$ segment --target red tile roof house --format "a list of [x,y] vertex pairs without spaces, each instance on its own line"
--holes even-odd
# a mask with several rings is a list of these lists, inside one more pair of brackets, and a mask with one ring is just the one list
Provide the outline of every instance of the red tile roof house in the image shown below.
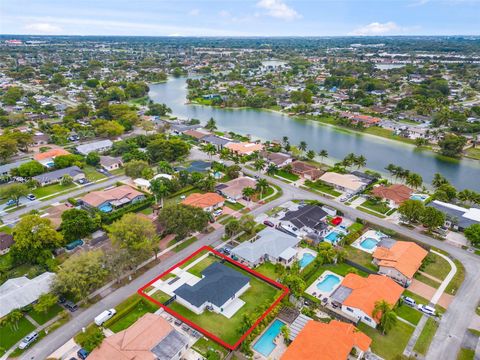
[[301,161],[295,161],[291,163],[293,173],[304,178],[305,179],[314,181],[318,179],[324,172],[314,166],[313,166]]
[[127,185],[122,185],[117,187],[105,190],[95,191],[90,192],[79,200],[79,202],[84,208],[89,209],[97,208],[100,209],[108,207],[112,210],[129,204],[141,201],[145,199],[145,194]]
[[55,148],[57,149],[52,149],[48,151],[41,153],[34,154],[33,159],[41,163],[42,165],[51,167],[53,162],[54,158],[58,156],[70,155],[71,153],[61,148]]
[[406,186],[401,184],[394,184],[387,187],[388,186],[381,185],[374,188],[371,192],[373,196],[381,198],[388,200],[391,207],[396,207],[400,205],[405,201],[409,199],[413,192],[413,190]]
[[[310,320],[295,338],[281,358],[281,360],[333,360],[362,359],[364,353],[369,350],[372,340],[353,325],[336,320],[333,320],[329,323],[323,323]],[[353,348],[355,351],[355,356],[351,357]]]
[[341,311],[349,317],[363,322],[375,329],[379,321],[379,315],[375,319],[372,314],[374,310],[376,302],[383,300],[394,306],[399,300],[404,288],[388,277],[383,275],[372,274],[365,278],[353,273],[348,273],[340,285],[330,296],[329,303],[341,308]]
[[203,194],[197,193],[193,193],[183,200],[181,204],[192,206],[199,207],[208,212],[212,212],[214,209],[223,207],[225,199],[217,193],[207,193]]
[[391,242],[387,241],[383,246],[381,241],[373,254],[373,263],[379,267],[379,274],[384,274],[404,286],[408,286],[411,282],[415,274],[419,269],[424,259],[428,254],[428,251],[424,249],[420,246],[413,242],[401,241],[397,241]]

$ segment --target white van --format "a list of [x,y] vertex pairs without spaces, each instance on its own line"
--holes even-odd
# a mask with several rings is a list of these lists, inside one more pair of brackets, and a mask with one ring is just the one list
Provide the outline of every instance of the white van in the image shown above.
[[24,349],[25,349],[33,343],[38,337],[38,333],[36,332],[32,332],[24,338],[22,340],[20,344],[19,345],[19,349],[23,350]]
[[434,308],[427,305],[421,305],[421,303],[418,307],[419,310],[426,314],[431,316],[435,316],[436,314],[436,312]]
[[112,308],[113,309],[106,310],[104,311],[96,317],[95,317],[94,321],[97,326],[100,326],[108,320],[112,318],[116,313],[116,310]]

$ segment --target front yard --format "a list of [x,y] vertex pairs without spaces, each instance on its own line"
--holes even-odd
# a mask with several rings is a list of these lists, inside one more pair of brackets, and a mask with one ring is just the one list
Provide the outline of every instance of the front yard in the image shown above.
[[320,180],[313,182],[309,180],[305,180],[305,186],[311,189],[317,190],[324,193],[328,194],[334,197],[339,197],[342,193],[334,189],[334,187],[328,184],[327,184]]
[[50,308],[49,308],[47,312],[38,312],[34,310],[30,311],[29,314],[37,323],[41,325],[45,323],[60,313],[63,309],[60,305],[56,304],[55,304]]
[[3,354],[6,350],[10,348],[24,337],[31,332],[35,330],[35,326],[27,319],[24,317],[18,321],[18,328],[15,330],[7,323],[0,325],[0,354]]
[[192,349],[201,354],[204,358],[209,359],[217,359],[211,355],[209,355],[213,352],[218,354],[220,359],[224,359],[228,354],[228,350],[223,347],[214,341],[207,338],[201,338],[193,344]]
[[432,340],[436,332],[438,327],[438,323],[432,318],[428,318],[426,323],[414,347],[414,351],[423,355],[426,355]]
[[56,184],[39,187],[34,190],[32,190],[32,194],[34,194],[37,198],[41,198],[55,194],[59,192],[65,191],[76,187],[76,186],[73,182],[72,184],[66,185]]
[[275,175],[282,178],[292,182],[299,180],[300,177],[297,175],[286,171],[281,169],[280,169],[276,171]]
[[152,313],[158,310],[158,306],[136,294],[135,294],[124,301],[116,307],[117,313],[112,319],[107,321],[104,325],[111,330],[116,333],[123,330],[127,328],[137,321],[141,317],[148,312]]
[[374,199],[367,199],[367,200],[360,205],[360,206],[368,209],[382,214],[386,214],[391,209],[386,203],[382,201],[378,201]]

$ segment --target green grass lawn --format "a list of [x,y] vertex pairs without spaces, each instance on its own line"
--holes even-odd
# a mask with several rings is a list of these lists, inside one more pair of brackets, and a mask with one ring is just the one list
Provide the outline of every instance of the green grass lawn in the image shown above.
[[46,313],[42,312],[37,312],[33,309],[29,314],[37,323],[41,325],[45,323],[54,317],[64,309],[59,305],[55,303]]
[[363,323],[358,324],[358,328],[372,339],[372,343],[371,347],[372,351],[387,360],[394,359],[400,354],[402,354],[414,330],[412,326],[398,320],[396,324],[385,336],[379,331]]
[[443,280],[447,276],[451,269],[451,267],[448,262],[448,261],[438,255],[434,253],[430,252],[427,257],[424,261],[424,265],[422,265],[421,270],[422,271],[441,280]]
[[392,130],[387,129],[376,126],[372,126],[362,131],[365,133],[382,137],[399,141],[411,144],[414,144],[415,142],[414,140],[400,136],[394,134]]
[[417,325],[420,320],[422,316],[421,312],[405,304],[401,304],[403,305],[398,306],[395,310],[398,316],[406,320],[415,325]]
[[151,215],[153,213],[153,209],[152,207],[148,207],[144,209],[139,212],[146,215]]
[[212,255],[209,255],[204,259],[196,264],[192,267],[188,269],[188,272],[195,275],[199,277],[201,277],[201,272],[210,265],[215,262],[218,262],[218,258]]
[[228,354],[228,350],[223,347],[214,341],[207,338],[200,338],[198,341],[193,344],[192,349],[196,351],[200,354],[206,358],[207,358],[207,354],[209,351],[217,352],[215,353],[219,354],[220,358],[221,359],[225,358]]
[[194,193],[205,193],[195,188],[190,188],[190,189],[184,192],[180,191],[173,195],[165,199],[164,200],[164,206],[170,205],[172,204],[176,204],[180,203],[183,199],[181,199],[187,197],[190,195]]
[[35,326],[26,318],[22,318],[18,324],[18,330],[13,330],[10,326],[6,324],[0,326],[0,354],[2,354],[11,347],[31,332],[35,330]]
[[148,312],[152,313],[158,310],[158,306],[147,300],[141,299],[134,308],[123,316],[119,318],[114,322],[110,324],[109,329],[116,333],[125,329],[129,327],[141,317]]
[[480,148],[469,148],[468,150],[467,148],[466,154],[468,157],[480,160]]
[[269,186],[265,191],[264,189],[262,196],[261,194],[260,199],[262,199],[266,198],[270,196],[274,193],[274,188],[271,186]]
[[454,262],[457,267],[457,271],[447,287],[445,291],[447,293],[453,295],[455,295],[457,291],[463,282],[465,275],[465,270],[461,262],[455,259]]
[[438,325],[436,321],[432,318],[428,318],[426,323],[414,347],[414,351],[423,355],[426,355],[431,342],[436,332]]
[[440,286],[440,283],[434,280],[419,273],[416,273],[414,277],[414,278],[423,283],[432,287],[436,289]]
[[291,173],[285,171],[281,169],[280,169],[276,171],[275,175],[283,178],[290,181],[296,181],[300,178],[298,175]]
[[457,356],[457,360],[473,360],[475,356],[475,351],[470,349],[462,348],[459,352]]
[[56,193],[68,190],[76,187],[76,185],[72,183],[73,184],[65,185],[66,186],[59,184],[48,185],[43,187],[39,187],[34,190],[32,190],[32,194],[33,194],[38,198],[40,198],[52,195]]
[[191,245],[193,243],[198,240],[197,237],[193,236],[194,237],[191,237],[180,244],[178,245],[174,248],[173,249],[174,252],[179,252],[184,249]]
[[319,180],[318,180],[314,182],[307,180],[305,182],[305,186],[310,187],[308,188],[314,189],[332,196],[337,197],[341,195],[341,192],[335,190],[334,187]]
[[246,207],[239,202],[234,203],[227,201],[224,202],[225,206],[235,211],[238,211]]
[[345,249],[347,252],[347,258],[352,261],[365,267],[374,271],[377,271],[378,269],[372,262],[372,258],[371,254],[365,252],[355,248],[351,246],[346,246]]
[[9,252],[1,256],[0,257],[0,274],[3,274],[0,277],[0,284],[10,278],[18,277],[32,273],[32,275],[36,275],[41,272],[41,269],[30,264],[26,264],[14,265],[13,260]]
[[279,274],[276,272],[276,268],[275,265],[269,262],[266,262],[261,265],[255,268],[254,270],[267,277],[274,280],[278,278]]
[[194,313],[185,307],[175,302],[169,305],[169,308],[190,320],[199,326],[212,333],[221,339],[231,344],[235,343],[242,334],[238,331],[241,327],[244,314],[255,314],[262,306],[273,303],[275,299],[279,296],[280,290],[242,270],[232,264],[226,262],[225,264],[234,268],[238,271],[250,277],[250,287],[240,298],[246,303],[229,319],[222,315],[207,311],[199,315]]
[[383,215],[369,209],[365,208],[361,206],[357,207],[357,209],[361,211],[380,218],[384,218],[387,217]]
[[384,214],[391,210],[390,207],[383,202],[380,201],[380,202],[373,199],[368,199],[359,206],[375,211],[379,213]]
[[103,179],[105,179],[107,176],[97,171],[93,166],[87,165],[82,169],[85,174],[86,178],[91,181],[95,181]]
[[[426,299],[416,294],[415,294],[408,290],[403,291],[403,295],[411,298],[414,299],[417,305],[420,304],[427,305],[429,304],[429,300]],[[438,314],[443,314],[446,310],[446,309],[437,304],[436,306],[435,304],[435,309]]]
[[152,295],[149,295],[154,299],[160,302],[161,303],[163,303],[170,299],[170,297],[169,295],[165,293],[160,290],[156,290]]

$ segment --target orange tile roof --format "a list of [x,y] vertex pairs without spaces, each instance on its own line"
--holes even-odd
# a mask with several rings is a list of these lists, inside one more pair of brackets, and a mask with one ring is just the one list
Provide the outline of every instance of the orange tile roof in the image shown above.
[[400,204],[409,199],[413,191],[413,190],[406,186],[401,184],[394,184],[387,187],[383,185],[376,187],[372,190],[372,194],[375,196],[391,200],[395,202],[396,204]]
[[38,161],[43,160],[50,158],[53,158],[59,156],[66,155],[70,155],[71,153],[67,151],[62,148],[58,148],[56,149],[52,149],[48,151],[42,153],[38,153],[34,155],[34,159]]
[[340,285],[352,290],[349,296],[344,300],[343,305],[356,308],[361,310],[367,315],[372,316],[376,301],[384,300],[392,305],[396,304],[404,290],[405,289],[387,276],[371,274],[366,278],[349,272]]
[[346,360],[353,347],[356,347],[363,351],[367,351],[372,341],[368,336],[361,332],[352,325],[340,321],[332,320],[329,324],[317,322],[312,320],[308,322],[285,352],[281,358],[283,360],[315,360],[319,359],[326,360]]
[[205,209],[205,208],[216,205],[225,201],[223,197],[216,193],[207,193],[203,194],[199,193],[193,193],[183,200],[181,204],[188,205],[198,207]]
[[156,359],[156,355],[150,351],[174,329],[165,319],[158,315],[147,313],[134,323],[132,326],[109,337],[105,338],[100,347],[94,350],[88,357],[89,360],[109,360],[113,359],[120,360],[152,360]]
[[225,148],[231,149],[230,150],[239,154],[250,154],[256,151],[260,151],[263,149],[263,145],[261,144],[245,142],[239,143],[234,143],[232,142],[227,144],[226,143]]
[[127,185],[123,185],[107,190],[93,191],[87,194],[80,199],[91,206],[96,207],[107,201],[119,200],[123,198],[127,198],[131,200],[140,195],[143,195],[143,193]]
[[372,256],[379,261],[378,266],[393,267],[408,278],[411,279],[420,267],[424,258],[428,255],[428,251],[413,242],[403,241],[397,241],[390,249],[383,247],[377,247]]

